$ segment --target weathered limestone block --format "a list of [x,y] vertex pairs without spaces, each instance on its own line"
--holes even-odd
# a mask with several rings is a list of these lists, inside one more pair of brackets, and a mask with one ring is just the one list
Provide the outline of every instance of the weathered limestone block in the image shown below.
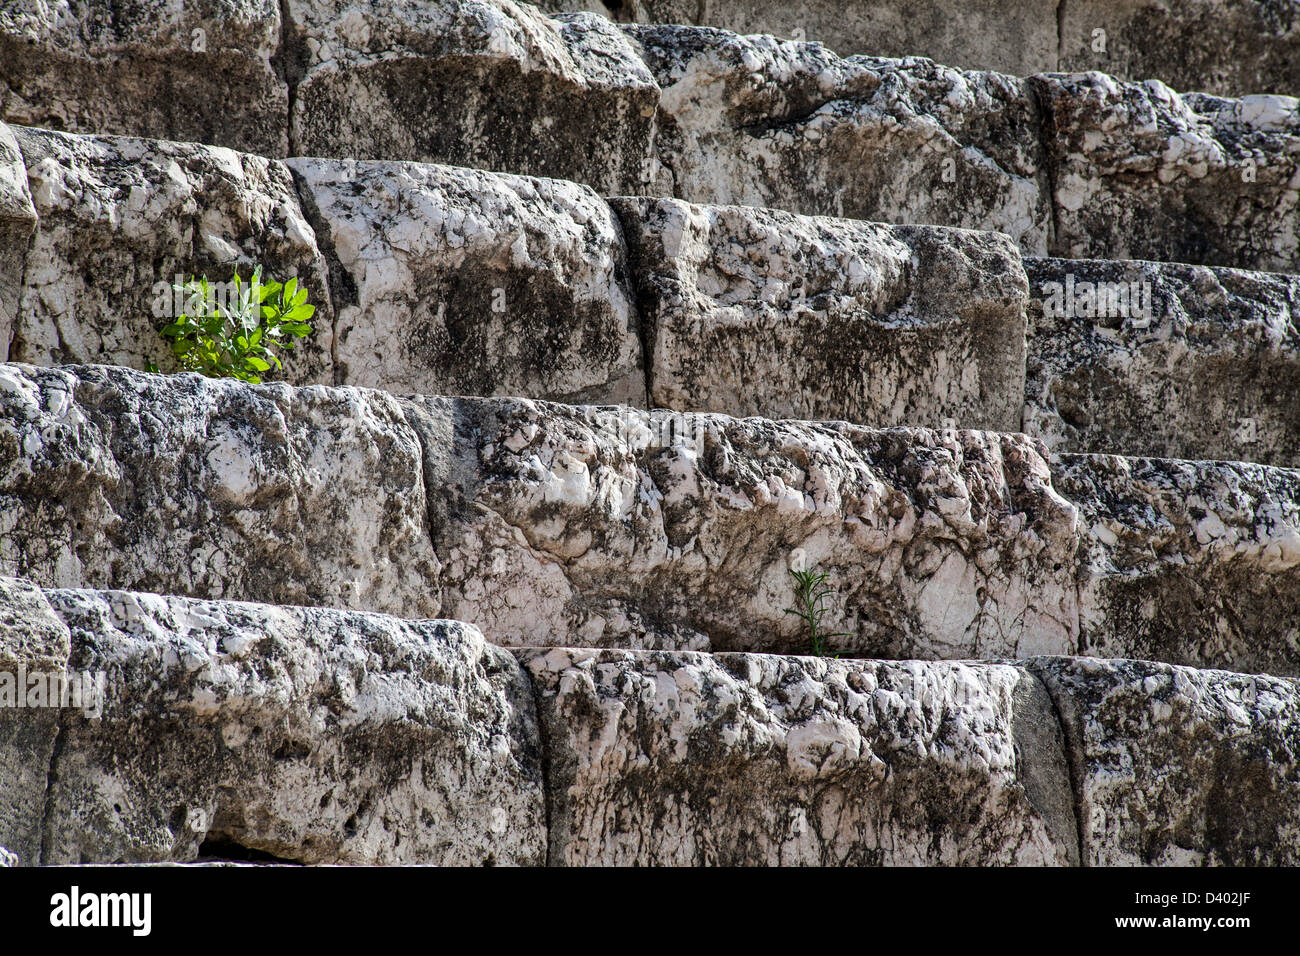
[[8,351],[21,292],[28,245],[36,223],[36,218],[22,155],[13,131],[0,121],[0,359],[8,360]]
[[1052,254],[1072,258],[1152,259],[1286,272],[1300,272],[1300,100],[1286,96],[1251,96],[1232,101],[1199,94],[1176,94],[1161,82],[1123,83],[1099,73],[1032,77],[1046,106],[1056,217]]
[[1230,96],[1252,93],[1291,93],[1300,88],[1300,22],[1296,0],[1074,0],[1026,0],[1012,4],[995,0],[874,0],[870,3],[846,4],[839,0],[713,0],[625,0],[607,5],[597,0],[541,0],[538,5],[549,11],[591,10],[625,22],[690,24],[728,29],[740,34],[769,33],[792,39],[818,41],[842,55],[924,56],[953,67],[1023,75],[1047,71],[1097,69],[1127,80],[1159,79],[1178,89],[1192,89]]
[[126,592],[49,591],[50,603],[72,633],[72,667],[105,676],[101,716],[65,710],[46,811],[44,863],[123,862],[194,859],[232,845],[303,863],[544,863],[546,834],[538,733],[530,679],[511,655],[486,643],[475,627],[451,621],[409,621],[352,612],[205,601]]
[[1236,462],[1202,462],[1066,454],[1052,467],[1057,490],[1079,507],[1079,525],[1084,534],[1080,560],[1079,606],[1082,653],[1103,657],[1130,657],[1246,672],[1300,675],[1300,471]]
[[840,594],[826,617],[826,628],[850,632],[839,646],[864,655],[958,657],[1069,653],[1075,648],[1074,508],[1052,491],[1045,460],[1025,437],[964,431],[895,430],[552,405],[516,399],[394,399],[383,393],[354,389],[255,387],[191,376],[163,377],[104,367],[44,369],[9,364],[0,370],[0,569],[50,586],[111,587],[473,620],[496,643],[700,647],[804,651],[808,643],[787,608],[795,601],[789,568],[801,560],[828,570]]
[[646,395],[637,318],[627,283],[627,259],[618,223],[609,207],[589,188],[566,182],[415,163],[290,159],[338,273],[335,284],[338,336],[334,351],[337,382],[404,392],[487,395],[507,394],[559,400],[645,405]]
[[281,162],[218,147],[144,139],[73,135],[16,127],[39,220],[31,244],[9,359],[40,364],[104,362],[142,368],[151,360],[165,371],[176,367],[168,344],[157,332],[185,307],[170,290],[178,276],[205,275],[214,282],[227,282],[239,270],[247,281],[255,262],[262,262],[266,277],[283,281],[296,274],[316,306],[313,334],[286,356],[286,373],[299,382],[331,381],[332,316],[322,255],[300,206],[290,172]]
[[547,645],[558,635],[583,646],[691,647],[804,653],[810,647],[798,621],[784,610],[796,604],[790,568],[802,563],[827,571],[838,594],[828,603],[824,629],[848,633],[832,641],[838,649],[869,656],[956,658],[1073,652],[1076,642],[1074,508],[1054,493],[1038,446],[1021,435],[915,429],[873,430],[840,422],[823,424],[615,409],[570,408],[520,400],[421,399],[406,408],[424,436],[427,488],[442,489],[429,518],[442,567],[443,616],[472,620],[497,644]]
[[1194,669],[1139,660],[1032,660],[1027,666],[1049,686],[1061,716],[1076,781],[1084,865],[1296,865],[1300,860],[1300,684],[1291,679]]
[[1177,89],[1199,90],[1226,96],[1261,93],[1294,95],[1300,88],[1300,4],[1290,0],[1072,0],[1060,5],[1060,62],[1054,69],[1073,71],[1098,70],[1132,80],[1159,79]]
[[24,575],[42,586],[109,587],[199,596],[396,612],[409,617],[437,617],[437,600],[426,587],[438,567],[425,528],[427,511],[419,441],[394,398],[379,392],[270,385],[258,387],[193,375],[161,376],[108,367],[44,369],[6,364],[0,377],[0,573]]
[[1024,364],[1025,282],[1017,249],[1005,236],[925,227],[888,226],[857,221],[807,217],[750,207],[694,206],[677,200],[615,199],[632,254],[651,368],[651,406],[774,418],[841,419],[871,425],[959,426],[1014,431],[1020,430]]
[[537,686],[540,722],[547,740],[551,863],[573,865],[919,865],[1065,864],[1077,861],[1077,836],[1061,734],[1046,690],[1020,667],[966,663],[851,661],[754,655],[540,649],[520,652]]
[[920,59],[839,58],[817,43],[784,42],[769,36],[740,36],[716,30],[680,27],[627,27],[662,89],[657,134],[656,191],[695,202],[771,206],[799,213],[916,224],[948,225],[1006,232],[1027,252],[1041,254],[1046,247],[1050,211],[1037,105],[1027,81],[992,73],[963,73]]
[[644,176],[658,91],[652,79],[616,26],[589,13],[563,21],[552,20],[528,5],[502,0],[389,0],[364,4],[349,0],[287,0],[294,68],[299,73],[291,125],[296,154],[436,162],[574,180],[608,192],[629,192]]
[[1024,428],[1054,451],[1104,452],[1177,458],[1246,460],[1291,467],[1300,463],[1300,277],[1212,267],[1132,261],[1032,259],[1025,260],[1030,286],[1028,366]]
[[8,122],[84,133],[133,135],[209,143],[272,156],[285,156],[288,146],[288,87],[276,66],[282,33],[279,0],[137,0],[129,4],[107,4],[93,0],[19,0],[0,5],[0,116]]
[[[0,795],[0,865],[30,864],[40,861],[47,786],[59,721],[59,710],[46,707],[26,707],[29,675],[64,674],[71,650],[68,627],[53,612],[40,589],[28,582],[0,576]],[[18,859],[5,862],[5,848]]]

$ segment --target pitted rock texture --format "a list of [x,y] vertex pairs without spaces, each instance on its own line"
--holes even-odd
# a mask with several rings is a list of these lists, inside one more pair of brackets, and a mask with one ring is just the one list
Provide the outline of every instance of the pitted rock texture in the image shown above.
[[598,0],[541,0],[539,6],[548,11],[591,10],[625,22],[690,24],[728,29],[739,34],[768,33],[785,38],[821,42],[841,55],[923,56],[958,68],[1024,74],[1058,70],[1081,71],[1096,69],[1130,80],[1160,79],[1176,88],[1200,90],[1230,96],[1254,93],[1293,93],[1300,88],[1300,5],[1294,0],[1088,0],[1026,0],[1012,4],[994,0],[882,0],[852,5],[835,0],[708,0],[625,0],[608,6]]
[[968,431],[894,430],[555,405],[515,399],[394,399],[383,393],[354,389],[260,387],[99,367],[48,369],[11,365],[1,368],[0,560],[4,570],[50,586],[111,587],[470,619],[497,643],[806,649],[797,621],[782,610],[794,603],[790,565],[803,560],[828,570],[841,590],[826,626],[850,632],[842,649],[886,656],[1000,656],[1069,652],[1074,648],[1073,507],[1052,492],[1046,462],[1027,438]]
[[0,5],[0,114],[8,122],[74,132],[144,136],[218,144],[270,156],[286,155],[289,90],[278,64],[281,35],[280,0],[134,0],[130,4],[80,0],[10,0]]
[[13,131],[5,123],[0,123],[0,358],[8,359],[8,351],[21,294],[27,249],[37,221],[20,148]]
[[[1217,95],[1274,94],[1296,95],[1300,90],[1300,3],[1290,0],[1071,0],[1060,5],[1060,62],[1054,69],[1069,71],[1100,70],[1130,80],[1158,79],[1177,89],[1200,90]],[[1094,34],[1103,28],[1104,38]]]
[[350,0],[287,0],[295,89],[291,136],[296,154],[438,162],[574,180],[603,191],[622,192],[642,180],[649,156],[658,89],[626,38],[608,21],[589,14],[553,21],[529,5],[502,0],[383,0],[373,4]]
[[845,4],[836,0],[799,0],[793,3],[776,0],[672,0],[623,0],[615,10],[593,0],[541,0],[539,7],[553,11],[596,9],[617,20],[642,24],[687,24],[726,29],[739,34],[771,34],[783,38],[821,42],[841,55],[862,54],[893,57],[922,56],[960,68],[996,70],[1009,73],[1029,73],[1056,68],[1057,34],[1056,16],[1057,0],[1032,0],[1011,4],[990,0],[878,0],[861,4]]
[[1082,659],[1030,661],[1027,666],[1050,688],[1062,719],[1077,795],[1084,865],[1296,865],[1300,860],[1300,689],[1296,680],[1180,667],[1143,661]]
[[291,175],[282,162],[218,147],[121,137],[81,136],[15,127],[39,221],[27,255],[25,276],[9,351],[10,360],[45,364],[108,362],[142,368],[151,361],[164,371],[177,367],[169,346],[157,332],[185,308],[171,286],[196,274],[224,284],[238,271],[248,281],[256,262],[264,266],[264,277],[284,281],[296,274],[316,306],[312,334],[286,355],[286,366],[297,382],[333,381],[330,353],[333,321],[323,260],[313,231],[300,206]]
[[0,449],[0,561],[5,573],[23,575],[45,586],[106,587],[200,596],[398,612],[411,617],[437,617],[437,600],[424,587],[438,567],[426,533],[427,503],[421,477],[421,446],[396,400],[382,392],[270,385],[258,387],[192,375],[161,376],[108,367],[45,369],[10,364],[0,368],[0,392],[5,410]]
[[405,392],[488,395],[511,394],[560,400],[645,405],[646,397],[637,315],[628,289],[626,253],[614,213],[592,190],[577,184],[424,164],[291,159],[321,237],[333,259],[338,332],[334,353],[337,382]]
[[1177,664],[1289,675],[1300,674],[1300,471],[1236,462],[1202,462],[1066,454],[1052,467],[1058,492],[1078,505],[1083,538],[1079,587],[1081,653],[1095,656],[1155,659]]
[[1005,236],[808,217],[749,207],[696,206],[675,200],[615,199],[631,251],[651,367],[650,406],[773,418],[841,419],[869,425],[957,426],[1019,431],[1023,389],[1025,284],[1017,249]]
[[[59,723],[58,709],[19,707],[26,704],[29,674],[64,673],[70,652],[70,634],[65,624],[51,609],[40,589],[26,581],[0,576],[0,794],[0,865],[37,862],[40,858],[47,784]],[[5,846],[17,860],[5,862]]]
[[298,862],[482,864],[543,863],[546,837],[538,732],[529,677],[509,653],[488,645],[475,628],[454,621],[411,621],[332,610],[211,602],[132,592],[47,591],[48,602],[72,636],[68,666],[77,673],[104,673],[104,696],[99,717],[64,708],[45,810],[43,863],[128,862],[194,859],[211,846],[235,846]]
[[520,400],[414,399],[407,411],[424,436],[427,488],[443,490],[429,518],[442,569],[443,616],[472,620],[495,642],[510,644],[554,644],[556,634],[580,645],[804,652],[809,645],[798,621],[784,610],[796,603],[790,569],[802,565],[824,569],[837,590],[824,619],[825,629],[848,633],[832,642],[838,650],[871,656],[951,658],[1073,652],[1076,645],[1073,565],[1075,508],[1052,491],[1046,462],[1026,437],[973,431],[873,430],[838,422],[824,424],[615,409],[574,408]]
[[1098,452],[1191,459],[1245,460],[1290,467],[1300,466],[1300,308],[1300,277],[1211,267],[1132,261],[1029,259],[1025,261],[1030,287],[1028,358],[1024,430],[1044,441],[1053,452]]
[[254,386],[101,367],[46,369],[7,364],[0,369],[0,567],[44,586],[117,587],[205,597],[316,605],[472,621],[498,644],[806,652],[808,640],[795,617],[792,566],[825,569],[834,590],[823,623],[835,651],[886,658],[1000,658],[1085,653],[1287,674],[1300,673],[1296,576],[1300,561],[1300,472],[1260,465],[1067,455],[1050,467],[1042,445],[1024,435],[861,426],[554,404],[512,398],[410,398],[353,388]]
[[1077,860],[1077,837],[1060,732],[1046,691],[1032,676],[1015,666],[955,663],[851,661],[733,654],[650,653],[557,649],[521,652],[537,687],[540,720],[547,740],[551,865],[925,865],[1063,864]]
[[839,58],[819,44],[786,42],[767,36],[738,36],[718,30],[678,27],[628,27],[661,88],[655,183],[658,191],[694,202],[770,206],[801,213],[903,223],[946,225],[1007,232],[1028,253],[1044,251],[1051,217],[1036,102],[1027,81],[992,73],[963,73],[920,59]]
[[1055,211],[1053,254],[1071,258],[1151,259],[1287,272],[1300,272],[1300,100],[1290,96],[1255,96],[1233,100],[1192,93],[1179,95],[1160,82],[1124,83],[1099,73],[1034,77],[1046,111]]

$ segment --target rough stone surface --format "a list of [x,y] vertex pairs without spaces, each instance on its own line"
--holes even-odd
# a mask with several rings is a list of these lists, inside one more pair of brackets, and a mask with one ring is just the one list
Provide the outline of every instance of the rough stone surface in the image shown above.
[[796,603],[790,568],[802,564],[827,570],[837,592],[827,606],[824,628],[848,634],[831,642],[839,649],[868,656],[954,658],[1072,652],[1075,646],[1074,508],[1051,490],[1046,462],[1026,437],[973,431],[873,430],[842,423],[822,424],[613,409],[580,409],[526,401],[425,399],[407,409],[425,437],[426,487],[443,490],[429,518],[442,568],[443,616],[474,621],[496,643],[552,645],[560,634],[573,645],[805,652],[808,640],[787,608]]
[[1023,381],[1025,284],[1017,250],[1005,236],[923,227],[893,227],[744,207],[695,206],[676,200],[622,199],[612,201],[622,219],[632,255],[651,368],[651,406],[777,418],[842,419],[869,425],[959,426],[1017,431],[1020,426]]
[[423,164],[290,159],[333,259],[338,330],[334,353],[337,382],[407,392],[487,395],[508,394],[560,400],[645,405],[646,397],[637,316],[627,285],[626,254],[618,223],[609,207],[591,189],[571,183]]
[[1181,664],[1290,675],[1300,674],[1300,471],[1233,462],[1201,462],[1066,454],[1052,467],[1057,490],[1078,506],[1082,540],[1079,592],[1081,652],[1093,656],[1145,658]]
[[0,357],[6,361],[21,292],[28,245],[37,220],[20,148],[12,130],[0,122]]
[[1028,662],[1051,690],[1063,721],[1074,772],[1084,865],[1296,865],[1300,856],[1300,685],[1295,680],[1186,668],[1144,661],[1075,659]]
[[1176,94],[1161,82],[1125,83],[1099,73],[1034,77],[1046,108],[1055,215],[1053,255],[1072,258],[1150,259],[1288,272],[1300,272],[1300,100],[1289,96],[1254,96],[1233,101],[1200,94]]
[[212,281],[227,282],[237,270],[248,280],[255,262],[263,264],[265,276],[283,281],[297,274],[315,304],[314,333],[287,357],[286,372],[301,383],[331,380],[332,315],[322,257],[313,232],[300,207],[289,170],[279,161],[198,144],[127,138],[73,135],[16,127],[39,220],[31,245],[9,359],[40,364],[103,362],[143,368],[149,360],[165,371],[176,367],[168,345],[158,332],[177,312],[171,290],[177,276],[206,275]]
[[1024,429],[1056,452],[1100,452],[1191,459],[1231,459],[1294,467],[1300,462],[1300,277],[1228,269],[1135,261],[1028,259],[1025,263],[1030,287],[1028,360]]
[[1196,89],[1227,96],[1251,93],[1291,93],[1300,88],[1300,5],[1294,0],[1074,0],[1027,0],[1011,4],[995,0],[883,0],[851,5],[835,0],[708,0],[627,0],[608,6],[598,0],[541,0],[540,6],[547,11],[592,10],[625,22],[690,24],[728,29],[740,34],[769,33],[780,37],[821,42],[841,55],[924,56],[957,68],[993,70],[1020,75],[1046,71],[1098,69],[1128,80],[1160,79],[1178,89]]
[[1077,839],[1061,739],[1048,695],[1033,677],[1014,666],[921,662],[832,661],[810,658],[557,649],[522,652],[538,689],[539,715],[548,744],[551,863],[574,865],[774,865],[1063,864],[1077,858]]
[[392,0],[363,4],[350,0],[287,0],[294,67],[298,72],[292,123],[295,154],[438,162],[574,180],[608,192],[623,192],[641,181],[648,157],[658,90],[620,30],[602,18],[587,13],[564,21],[551,20],[529,5],[502,0]]
[[257,387],[192,375],[161,376],[108,367],[46,369],[11,364],[0,368],[0,569],[46,586],[99,587],[396,612],[411,617],[437,617],[437,601],[424,587],[437,566],[427,535],[420,443],[394,398],[380,392],[272,385]]
[[233,846],[305,863],[542,863],[546,838],[539,745],[531,685],[524,671],[509,653],[493,647],[470,625],[444,621],[411,621],[331,610],[214,602],[124,592],[50,591],[47,597],[72,634],[72,666],[105,675],[105,708],[97,720],[66,709],[50,778],[43,863],[189,860]]
[[[1159,79],[1177,89],[1201,90],[1224,96],[1251,94],[1296,94],[1300,89],[1300,3],[1290,0],[1071,0],[1060,6],[1060,61],[1055,69],[1074,71],[1100,70],[1131,80]],[[1099,28],[1105,31],[1104,39],[1094,35]]]
[[1065,454],[1050,468],[1041,445],[1022,435],[798,422],[546,403],[512,398],[411,398],[352,388],[253,386],[102,368],[41,369],[11,364],[0,369],[0,570],[49,586],[118,587],[206,597],[329,606],[472,621],[496,644],[806,652],[789,569],[803,565],[828,571],[834,591],[823,623],[836,650],[873,657],[1002,658],[1078,652],[1288,674],[1299,673],[1300,472],[1258,465]]
[[134,0],[130,3],[104,3],[99,0],[10,0],[0,5],[0,116],[9,122],[75,132],[145,136],[210,143],[272,156],[284,156],[288,147],[288,88],[277,65],[281,31],[280,0]]
[[[53,612],[40,589],[25,581],[0,576],[0,794],[0,866],[40,860],[47,783],[59,722],[57,709],[17,707],[20,701],[26,703],[27,675],[64,674],[71,650],[68,627]],[[7,861],[4,848],[17,858]]]
[[810,215],[827,215],[891,222],[957,226],[1007,232],[1026,252],[1041,253],[1046,247],[1050,215],[1036,101],[1027,81],[992,73],[965,73],[919,59],[840,58],[817,43],[784,42],[768,36],[740,36],[713,29],[669,27],[628,27],[661,88],[655,190],[694,202],[770,206]]
[[849,634],[844,649],[886,656],[994,656],[1069,652],[1074,648],[1073,507],[1052,492],[1045,462],[1027,438],[969,431],[894,430],[555,405],[512,399],[418,399],[399,403],[385,394],[354,389],[253,387],[186,376],[170,378],[108,368],[42,369],[13,365],[1,369],[0,567],[48,586],[114,587],[281,603],[317,604],[472,621],[497,643],[806,649],[795,618],[782,612],[794,602],[789,566],[801,559],[828,570],[841,592],[825,623]]

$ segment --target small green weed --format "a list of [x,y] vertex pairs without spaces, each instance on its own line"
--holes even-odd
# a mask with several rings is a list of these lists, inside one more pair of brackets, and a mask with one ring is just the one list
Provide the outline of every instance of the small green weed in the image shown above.
[[307,290],[299,288],[296,276],[282,284],[276,281],[262,282],[260,264],[246,283],[236,274],[229,284],[210,283],[205,275],[175,287],[187,309],[159,331],[168,340],[182,371],[196,371],[211,377],[231,377],[250,383],[260,383],[265,372],[283,367],[276,350],[294,350],[297,341],[313,332],[309,321],[316,308],[307,302]]
[[791,569],[790,573],[795,578],[796,607],[784,609],[786,613],[799,617],[804,623],[809,641],[811,654],[815,656],[828,656],[827,641],[832,638],[852,636],[845,632],[826,632],[822,630],[822,620],[827,611],[825,601],[837,592],[829,584],[829,572],[812,569],[802,570]]

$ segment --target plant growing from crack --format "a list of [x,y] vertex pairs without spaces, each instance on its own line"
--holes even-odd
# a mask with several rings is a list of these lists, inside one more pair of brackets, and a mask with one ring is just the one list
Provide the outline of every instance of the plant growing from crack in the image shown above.
[[803,621],[809,642],[811,654],[818,657],[828,656],[827,641],[833,638],[850,636],[848,632],[828,632],[823,630],[822,621],[828,610],[825,603],[837,591],[829,585],[829,571],[810,569],[799,570],[790,569],[790,573],[795,580],[796,607],[784,609],[785,613],[795,615]]
[[[294,349],[298,340],[313,332],[309,322],[316,308],[307,302],[307,290],[299,287],[295,276],[286,282],[262,281],[260,264],[246,283],[236,273],[229,283],[210,283],[205,275],[174,287],[186,309],[159,332],[169,343],[182,371],[196,371],[210,377],[230,377],[257,385],[268,370],[284,368],[276,351]],[[159,371],[151,364],[148,371]]]

